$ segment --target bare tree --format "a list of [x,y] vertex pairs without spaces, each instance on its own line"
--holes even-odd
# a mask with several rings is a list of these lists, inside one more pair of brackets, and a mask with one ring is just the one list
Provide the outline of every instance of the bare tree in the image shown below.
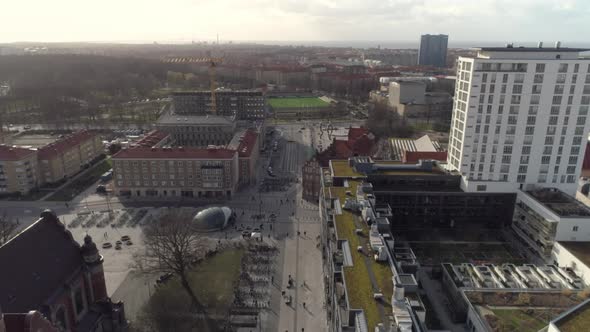
[[135,255],[136,267],[143,273],[171,273],[179,278],[180,283],[191,301],[192,309],[202,316],[210,331],[214,330],[206,309],[198,299],[189,281],[188,273],[192,265],[203,259],[207,251],[208,240],[195,230],[189,215],[179,212],[171,212],[161,217],[156,221],[147,225],[143,230],[145,250]]
[[18,224],[12,220],[4,213],[0,218],[0,246],[7,242],[7,241],[11,239],[15,232],[18,227]]
[[404,118],[400,117],[395,108],[388,105],[384,102],[379,102],[374,104],[369,112],[369,116],[365,123],[368,129],[379,138],[400,137],[410,137],[413,135],[414,131],[412,127]]

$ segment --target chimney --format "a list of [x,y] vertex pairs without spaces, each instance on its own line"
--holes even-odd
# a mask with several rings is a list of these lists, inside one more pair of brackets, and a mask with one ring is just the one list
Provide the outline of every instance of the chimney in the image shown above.
[[544,42],[540,41],[538,43],[538,48],[543,48],[543,43]]
[[560,41],[556,41],[555,44],[555,48],[559,49],[561,46],[561,42]]

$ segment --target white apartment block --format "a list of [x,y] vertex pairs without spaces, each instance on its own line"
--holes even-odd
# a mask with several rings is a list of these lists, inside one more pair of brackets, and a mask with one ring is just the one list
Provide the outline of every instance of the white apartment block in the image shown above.
[[448,167],[461,173],[463,177],[462,188],[467,191],[513,192],[519,188],[525,189],[534,185],[542,187],[555,187],[573,196],[576,190],[589,129],[588,122],[588,111],[590,104],[590,60],[578,57],[584,49],[561,48],[557,44],[555,48],[532,48],[514,47],[510,46],[497,48],[477,48],[477,57],[459,57],[457,65],[457,80],[448,152]]

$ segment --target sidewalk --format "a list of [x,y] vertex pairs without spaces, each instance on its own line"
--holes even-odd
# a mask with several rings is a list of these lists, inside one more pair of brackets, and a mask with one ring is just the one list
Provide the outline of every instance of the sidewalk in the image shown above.
[[[306,223],[296,220],[295,231],[291,236],[285,240],[285,247],[282,288],[286,291],[286,295],[292,296],[292,305],[287,305],[283,300],[280,306],[280,314],[279,331],[315,331],[319,332],[327,331],[327,317],[324,305],[324,277],[321,252],[316,246],[317,242],[316,238],[320,231],[320,223]],[[293,288],[286,289],[290,274],[293,279]],[[300,235],[296,236],[299,229]]]

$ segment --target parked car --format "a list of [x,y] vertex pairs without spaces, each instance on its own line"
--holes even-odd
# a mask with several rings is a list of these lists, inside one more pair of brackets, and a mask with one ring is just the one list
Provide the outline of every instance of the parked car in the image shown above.
[[107,192],[106,187],[107,186],[102,185],[98,185],[96,188],[96,193],[98,193],[103,194]]

